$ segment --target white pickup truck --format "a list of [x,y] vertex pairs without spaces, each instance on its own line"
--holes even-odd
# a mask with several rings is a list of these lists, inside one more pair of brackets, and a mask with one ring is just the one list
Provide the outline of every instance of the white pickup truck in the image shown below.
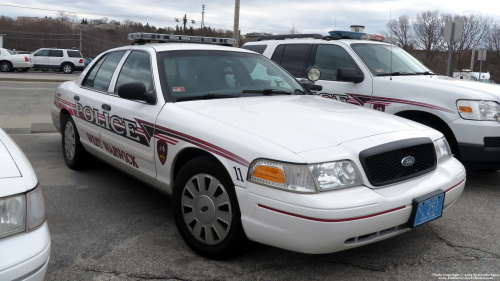
[[244,45],[244,49],[255,51],[271,59],[299,79],[306,78],[307,70],[311,67],[317,67],[321,73],[315,84],[322,86],[322,90],[315,93],[321,96],[385,112],[416,121],[440,131],[445,135],[456,158],[460,159],[467,167],[488,170],[500,170],[500,92],[497,85],[467,81],[437,75],[401,48],[385,43],[368,40],[349,39],[349,32],[338,33],[330,31],[330,37],[317,34],[282,35],[259,37]]

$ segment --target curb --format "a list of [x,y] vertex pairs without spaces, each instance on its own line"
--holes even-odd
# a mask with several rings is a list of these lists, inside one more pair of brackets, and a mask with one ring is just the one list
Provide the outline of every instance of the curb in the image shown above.
[[55,124],[49,123],[32,123],[31,128],[31,132],[32,134],[39,133],[53,133],[58,132],[58,131],[54,125]]
[[31,82],[49,82],[60,83],[70,81],[74,81],[74,79],[68,80],[56,79],[52,80],[48,79],[30,79],[12,78],[0,78],[0,81],[12,81]]

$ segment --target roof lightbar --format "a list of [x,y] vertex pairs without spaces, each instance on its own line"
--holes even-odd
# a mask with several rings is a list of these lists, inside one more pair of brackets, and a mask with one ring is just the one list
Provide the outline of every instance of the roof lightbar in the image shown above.
[[349,31],[330,31],[329,33],[332,39],[364,39],[364,38],[366,35],[366,33],[355,32]]
[[263,36],[257,37],[252,40],[254,42],[258,41],[273,40],[295,39],[313,38],[314,39],[323,39],[324,37],[323,35],[319,34],[287,34],[285,35],[281,35]]
[[138,32],[138,33],[128,33],[128,39],[136,42],[133,43],[143,44],[149,42],[158,42],[162,43],[169,42],[174,42],[197,43],[214,44],[231,46],[236,43],[236,39],[232,38],[203,37],[198,36],[178,35],[167,34],[147,33]]

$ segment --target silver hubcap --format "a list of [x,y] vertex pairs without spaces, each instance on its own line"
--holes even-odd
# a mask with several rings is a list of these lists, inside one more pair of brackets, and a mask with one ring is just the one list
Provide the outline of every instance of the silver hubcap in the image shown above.
[[71,122],[67,122],[65,128],[64,138],[65,148],[65,153],[67,157],[70,161],[73,160],[75,153],[75,133],[73,124]]
[[67,73],[71,72],[71,66],[67,65],[66,64],[63,68],[63,71]]
[[222,242],[227,236],[230,230],[233,214],[232,214],[229,195],[219,180],[214,177],[207,174],[197,174],[188,181],[183,189],[181,202],[184,221],[194,237],[203,243],[210,245],[215,245]]
[[2,65],[1,63],[1,70],[3,71],[7,71],[11,68],[10,67],[7,63],[3,63]]

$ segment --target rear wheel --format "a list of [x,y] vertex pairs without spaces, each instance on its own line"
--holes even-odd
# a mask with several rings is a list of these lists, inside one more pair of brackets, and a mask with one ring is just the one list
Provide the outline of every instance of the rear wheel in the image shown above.
[[226,259],[232,257],[242,250],[247,241],[241,222],[241,215],[232,181],[223,167],[209,156],[200,156],[190,161],[180,170],[174,185],[173,198],[173,213],[178,230],[189,247],[202,256],[213,259]]
[[61,70],[64,74],[70,74],[74,72],[74,68],[72,64],[68,63],[62,65]]
[[82,169],[87,167],[92,157],[85,149],[82,145],[80,141],[80,137],[75,124],[71,116],[67,115],[62,115],[62,145],[63,155],[66,163],[69,168],[77,170],[78,169]]
[[6,61],[0,63],[0,71],[5,72],[12,72],[14,70],[12,64],[10,62]]

